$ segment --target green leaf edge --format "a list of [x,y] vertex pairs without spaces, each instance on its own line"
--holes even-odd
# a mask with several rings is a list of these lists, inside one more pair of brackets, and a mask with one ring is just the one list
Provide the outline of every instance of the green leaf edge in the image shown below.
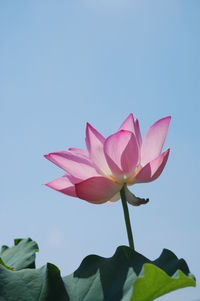
[[[159,297],[167,294],[178,289],[190,286],[192,287],[196,287],[196,283],[195,278],[191,272],[188,276],[183,273],[179,268],[174,275],[170,277],[167,273],[158,267],[153,264],[145,263],[142,270],[140,274],[136,280],[133,285],[133,292],[130,301],[150,301],[154,300]],[[164,278],[164,283],[167,283],[163,286],[162,282],[160,285],[160,288],[153,291],[152,292],[151,296],[147,296],[147,298],[143,298],[141,292],[148,288],[151,284],[152,287],[155,280],[152,276],[152,268],[153,270],[154,275],[156,275],[156,279],[160,279],[162,276],[162,281]],[[150,284],[146,281],[150,279]],[[159,278],[157,277],[158,273],[159,274]]]
[[0,256],[0,265],[4,266],[5,268],[11,271],[15,270],[14,269],[13,267],[6,265],[6,264],[2,259]]
[[[22,238],[15,238],[14,241],[14,246],[17,246],[21,241],[25,241],[27,240],[27,242],[34,243],[37,245],[37,248],[34,249],[34,252],[37,253],[39,252],[39,247],[36,241],[31,239],[29,236],[27,239]],[[7,248],[11,248],[13,247],[9,247],[5,245],[3,247],[2,245],[2,249],[4,247],[6,251]]]

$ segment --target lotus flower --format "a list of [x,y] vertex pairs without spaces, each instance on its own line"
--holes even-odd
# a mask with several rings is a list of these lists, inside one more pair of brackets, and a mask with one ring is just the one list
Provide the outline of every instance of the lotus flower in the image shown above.
[[94,204],[99,204],[120,199],[120,191],[122,187],[126,187],[128,201],[134,205],[141,203],[145,203],[144,199],[134,199],[134,195],[127,190],[127,185],[132,185],[138,183],[150,182],[158,178],[162,172],[166,164],[169,154],[169,148],[161,154],[162,149],[167,133],[171,117],[166,117],[159,120],[151,126],[142,140],[138,119],[135,119],[131,113],[122,124],[117,132],[105,138],[94,128],[88,122],[86,128],[86,142],[87,150],[75,148],[70,148],[67,150],[50,153],[44,156],[49,160],[67,172],[65,175],[46,184],[49,187],[64,194],[82,199]]

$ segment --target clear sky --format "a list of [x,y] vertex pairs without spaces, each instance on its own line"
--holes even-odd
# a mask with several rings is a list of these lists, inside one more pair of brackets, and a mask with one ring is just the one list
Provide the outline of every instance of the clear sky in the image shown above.
[[[86,255],[93,253],[108,257],[112,255],[118,245],[127,244],[123,214],[120,202],[96,206],[80,200],[62,195],[42,185],[63,174],[61,170],[43,158],[43,154],[53,151],[62,150],[72,146],[84,148],[85,126],[87,120],[106,136],[117,130],[123,120],[131,111],[139,119],[143,135],[151,124],[161,117],[171,115],[172,119],[165,147],[170,147],[171,151],[167,166],[159,179],[153,183],[136,185],[131,188],[139,197],[150,197],[150,204],[136,208],[131,206],[130,211],[136,247],[139,252],[152,259],[158,257],[164,247],[173,250],[177,256],[185,258],[191,270],[200,282],[200,219],[199,178],[200,162],[199,158],[200,148],[199,138],[200,90],[200,1],[190,0],[146,1],[136,0],[59,0],[5,1],[0,2],[0,87],[1,175],[0,243],[12,245],[13,238],[30,236],[39,243],[40,252],[37,256],[37,265],[41,266],[48,261],[55,263],[61,270],[63,275],[71,273]],[[200,286],[196,289],[188,288],[158,299],[164,301],[194,301],[200,298]]]

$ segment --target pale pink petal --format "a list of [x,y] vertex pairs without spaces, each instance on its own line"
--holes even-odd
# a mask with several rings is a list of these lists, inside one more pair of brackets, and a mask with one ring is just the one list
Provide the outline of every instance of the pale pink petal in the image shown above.
[[140,148],[142,143],[142,139],[139,125],[138,119],[134,119],[133,114],[131,113],[122,124],[119,129],[119,131],[121,130],[125,130],[130,131],[136,136],[136,140],[137,140],[139,148]]
[[120,197],[120,192],[118,192],[108,201],[112,203],[117,201],[120,200],[121,196]]
[[135,136],[132,132],[123,130],[121,130],[107,138],[104,144],[104,152],[109,166],[114,176],[118,178],[124,177],[122,176],[128,177],[133,173],[138,163],[138,154],[139,156],[137,142]]
[[104,177],[93,177],[74,185],[76,186],[75,187],[76,193],[79,198],[95,204],[101,204],[106,202],[113,198],[114,195],[118,192],[119,192],[122,187],[122,185],[115,183],[109,179]]
[[89,158],[89,154],[87,150],[79,149],[80,148],[75,148],[71,147],[70,149],[69,147],[69,151],[71,151],[73,153],[84,157]]
[[155,159],[150,162],[144,166],[136,176],[134,182],[138,183],[141,182],[141,183],[150,182],[154,180],[159,177],[163,170],[166,164],[169,155],[170,149],[168,149],[160,155]]
[[75,177],[83,180],[90,177],[94,176],[98,176],[99,174],[96,170],[92,165],[89,159],[83,157],[73,153],[69,151],[62,151],[58,152],[52,153],[45,155],[45,159],[46,158],[58,166],[66,171],[70,174]]
[[77,196],[76,194],[75,187],[74,185],[76,181],[72,177],[68,175],[64,175],[64,176],[54,180],[46,184],[45,185],[57,191],[67,195],[75,197]]
[[166,136],[171,118],[172,117],[168,116],[159,120],[151,126],[144,138],[142,145],[141,152],[141,165],[143,166],[145,165],[160,155]]
[[142,139],[140,129],[139,122],[137,118],[134,123],[135,134],[138,144],[139,148],[141,148],[142,143]]
[[128,116],[122,124],[119,129],[119,131],[122,130],[126,130],[131,132],[135,134],[134,119],[132,112],[131,114],[128,115]]
[[88,123],[87,122],[86,131],[86,143],[90,158],[94,164],[98,171],[104,174],[110,174],[110,170],[106,161],[103,149],[103,146],[105,139],[101,134]]

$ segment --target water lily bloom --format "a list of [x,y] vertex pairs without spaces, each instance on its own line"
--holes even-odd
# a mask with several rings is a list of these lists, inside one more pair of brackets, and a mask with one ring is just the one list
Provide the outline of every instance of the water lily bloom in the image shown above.
[[70,148],[67,150],[50,153],[44,156],[49,160],[64,170],[66,174],[59,178],[52,181],[46,185],[51,188],[64,194],[82,199],[95,204],[99,204],[120,199],[120,190],[124,187],[126,188],[127,200],[134,205],[147,202],[143,199],[136,198],[127,188],[127,185],[132,185],[138,183],[150,182],[158,178],[162,172],[166,164],[169,154],[169,147],[166,151],[161,152],[167,133],[171,117],[167,116],[159,120],[151,126],[142,140],[138,119],[135,119],[131,113],[122,124],[117,132],[105,138],[93,127],[88,122],[86,128],[86,150],[75,148]]

